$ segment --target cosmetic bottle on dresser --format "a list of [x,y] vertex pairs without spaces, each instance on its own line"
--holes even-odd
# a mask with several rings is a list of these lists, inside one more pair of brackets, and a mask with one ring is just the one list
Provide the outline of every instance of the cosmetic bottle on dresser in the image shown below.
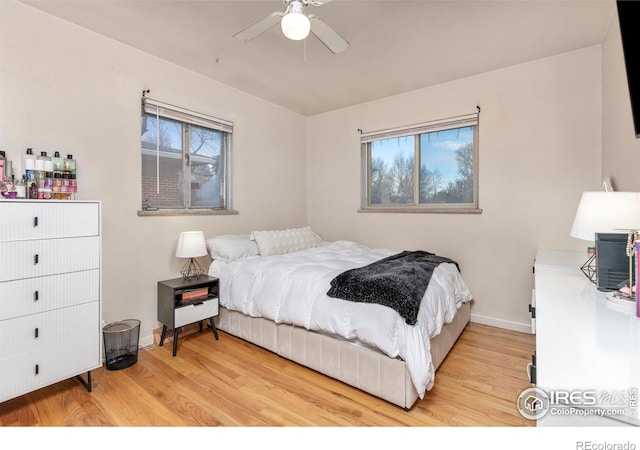
[[37,189],[37,196],[30,198],[35,198],[42,199],[45,186],[46,173],[45,170],[45,160],[47,159],[46,152],[41,152],[41,155],[36,158],[35,165],[35,172],[34,176]]
[[0,151],[0,180],[1,182],[4,178],[5,174],[6,162],[5,151]]
[[75,199],[75,195],[77,192],[77,185],[76,174],[72,174],[70,175],[69,186],[69,192],[72,193],[72,199]]
[[35,173],[36,157],[33,153],[32,148],[27,148],[26,152],[23,156],[23,167],[25,171],[25,178],[28,182],[33,174],[35,179]]
[[43,192],[43,199],[48,200],[52,198],[53,186],[53,172],[51,172],[45,171],[45,186],[42,192]]
[[[45,161],[45,177],[48,177],[48,174],[50,174],[50,178],[53,178],[54,168],[53,162],[51,158],[50,157],[46,157]],[[40,152],[42,153],[46,156],[46,152]]]
[[61,158],[60,153],[59,151],[55,151],[52,160],[53,165],[54,177],[55,179],[55,173],[62,173],[64,169],[64,161],[62,157]]
[[37,186],[37,184],[34,178],[31,179],[33,180],[29,182],[28,191],[27,189],[28,198],[31,199],[38,199],[39,194]]
[[67,193],[71,191],[69,191],[70,181],[70,174],[66,172],[65,171],[62,175],[62,181],[61,188],[60,192]]
[[24,199],[27,198],[27,190],[25,176],[23,175],[20,180],[18,180],[15,186],[15,190],[17,194],[16,198],[20,199]]
[[62,192],[62,174],[59,172],[54,172],[53,182],[52,191],[53,193],[57,193]]
[[69,154],[68,153],[67,157],[68,158],[64,160],[64,171],[66,171],[71,174],[76,174],[76,162],[73,158],[73,155]]
[[72,194],[70,199],[74,199],[77,192],[77,183],[76,174],[77,164],[75,159],[73,159],[73,154],[68,154],[66,159],[64,161],[64,167],[65,173],[69,174],[68,192]]

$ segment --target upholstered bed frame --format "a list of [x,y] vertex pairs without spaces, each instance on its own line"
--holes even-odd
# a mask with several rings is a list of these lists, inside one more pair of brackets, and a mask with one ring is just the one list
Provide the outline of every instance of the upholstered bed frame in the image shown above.
[[[217,323],[219,329],[271,351],[279,355],[376,396],[409,410],[419,397],[413,385],[404,361],[390,357],[363,345],[358,345],[348,341],[287,324],[278,324],[266,319],[250,317],[242,313],[221,307]],[[470,318],[470,303],[465,303],[460,308],[453,321],[443,327],[442,332],[431,341],[431,352],[434,368],[438,368],[464,329]]]

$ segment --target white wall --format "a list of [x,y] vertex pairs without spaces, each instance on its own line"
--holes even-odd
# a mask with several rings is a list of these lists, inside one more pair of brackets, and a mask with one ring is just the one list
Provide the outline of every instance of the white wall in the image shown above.
[[[0,2],[0,146],[10,160],[20,160],[27,147],[32,147],[38,155],[40,151],[72,153],[78,162],[78,199],[101,200],[103,209],[103,317],[106,322],[129,318],[141,319],[141,344],[151,344],[153,329],[157,328],[156,311],[156,283],[160,280],[177,277],[183,261],[174,257],[176,242],[180,231],[196,229],[210,235],[306,225],[306,118],[277,106],[17,2]],[[241,214],[234,216],[139,217],[141,191],[140,180],[140,97],[144,89],[151,89],[151,97],[234,122],[234,206]]]
[[[533,262],[537,248],[586,250],[586,243],[569,237],[569,232],[582,191],[600,187],[601,102],[600,45],[580,50],[311,117],[308,123],[308,223],[327,239],[353,239],[369,245],[401,250],[426,249],[457,260],[475,298],[472,312],[474,321],[525,331],[530,329],[528,305],[531,300]],[[481,107],[479,135],[479,206],[483,211],[481,215],[358,213],[360,201],[360,153],[358,128],[371,131],[476,112],[476,104]]]
[[603,87],[602,114],[603,118],[602,127],[602,176],[610,178],[616,190],[625,191],[640,191],[640,170],[638,166],[640,162],[640,139],[636,139],[631,111],[631,107],[626,72],[618,19],[616,15],[612,20],[604,41],[602,45],[602,73]]

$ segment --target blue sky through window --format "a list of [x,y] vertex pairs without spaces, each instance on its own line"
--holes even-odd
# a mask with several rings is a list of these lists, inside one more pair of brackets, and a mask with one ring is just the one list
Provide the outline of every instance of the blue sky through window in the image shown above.
[[473,126],[453,129],[438,131],[420,135],[421,143],[421,164],[426,166],[430,170],[438,169],[442,176],[444,185],[455,180],[458,175],[458,164],[456,160],[456,152],[461,146],[473,142]]
[[[447,185],[450,181],[454,181],[458,175],[458,164],[456,160],[456,150],[466,144],[473,142],[473,127],[464,127],[421,134],[420,138],[421,153],[420,151],[421,164],[426,166],[431,171],[437,169],[442,176],[443,185]],[[393,166],[395,156],[399,153],[406,159],[412,157],[414,153],[414,135],[371,142],[371,159],[382,159],[388,169]]]

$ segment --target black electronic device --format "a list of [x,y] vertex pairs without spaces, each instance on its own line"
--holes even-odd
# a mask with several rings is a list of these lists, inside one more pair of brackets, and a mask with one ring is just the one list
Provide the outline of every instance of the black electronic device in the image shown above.
[[[597,289],[601,291],[616,291],[625,285],[630,286],[629,281],[630,271],[629,267],[630,259],[627,254],[627,245],[628,233],[596,233],[596,265]],[[634,272],[633,257],[632,260],[632,275]]]

